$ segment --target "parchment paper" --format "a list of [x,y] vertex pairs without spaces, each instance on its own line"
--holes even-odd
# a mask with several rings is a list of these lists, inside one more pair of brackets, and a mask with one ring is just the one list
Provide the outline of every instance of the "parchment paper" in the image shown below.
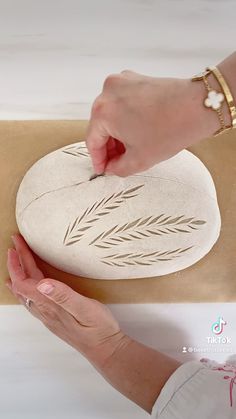
[[[36,257],[37,262],[45,275],[63,281],[82,294],[99,300],[105,303],[187,302],[228,302],[236,301],[236,130],[217,137],[207,139],[189,149],[200,158],[210,171],[215,182],[222,219],[222,229],[220,238],[210,253],[198,263],[187,269],[170,275],[160,277],[117,281],[106,281],[83,278],[65,273],[50,266]],[[35,161],[52,151],[63,146],[85,138],[86,126],[86,121],[1,121],[0,126],[0,225],[1,232],[0,253],[0,304],[13,304],[18,303],[5,286],[4,283],[8,275],[6,264],[6,256],[7,250],[12,244],[10,236],[18,231],[15,219],[15,198],[18,187],[25,173]]]

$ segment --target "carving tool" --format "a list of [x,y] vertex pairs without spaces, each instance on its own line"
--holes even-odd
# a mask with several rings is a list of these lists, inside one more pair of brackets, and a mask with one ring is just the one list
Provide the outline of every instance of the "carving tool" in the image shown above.
[[104,173],[98,174],[97,175],[96,173],[92,175],[89,180],[91,181],[97,178],[98,177],[106,175]]

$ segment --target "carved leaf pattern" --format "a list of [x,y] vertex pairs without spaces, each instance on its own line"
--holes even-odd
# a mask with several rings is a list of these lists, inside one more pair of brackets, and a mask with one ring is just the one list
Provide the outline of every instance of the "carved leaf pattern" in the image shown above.
[[72,222],[68,226],[63,240],[63,244],[67,246],[74,244],[80,241],[86,231],[92,227],[94,222],[98,220],[102,217],[108,214],[113,210],[117,208],[128,199],[130,199],[138,195],[138,191],[145,185],[138,185],[138,186],[125,190],[113,194],[100,200],[95,202],[92,206],[88,207],[81,216],[79,216]]
[[154,264],[158,262],[163,262],[172,260],[181,256],[192,248],[193,246],[187,248],[181,249],[181,248],[169,251],[156,251],[149,253],[136,253],[116,254],[108,255],[102,258],[101,262],[109,266],[125,267],[130,266],[140,265],[145,266],[149,266]]
[[202,225],[206,223],[206,221],[197,219],[195,217],[187,218],[183,215],[176,217],[167,216],[164,214],[160,214],[162,215],[139,218],[132,222],[121,225],[117,225],[102,233],[89,243],[94,246],[106,249],[120,244],[126,241],[131,241],[150,237],[154,235],[159,236],[166,234],[186,233],[190,233],[194,230],[197,230]]
[[79,157],[81,156],[85,157],[89,157],[89,153],[87,147],[82,145],[79,145],[75,146],[71,146],[61,151],[67,154],[69,154],[73,156]]

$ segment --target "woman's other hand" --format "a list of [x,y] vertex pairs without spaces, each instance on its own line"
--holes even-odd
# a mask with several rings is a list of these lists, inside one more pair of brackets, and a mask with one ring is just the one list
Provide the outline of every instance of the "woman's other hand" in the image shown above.
[[38,318],[50,331],[82,353],[91,362],[96,364],[96,366],[102,366],[120,345],[124,344],[127,338],[121,331],[118,323],[106,306],[95,300],[86,297],[76,292],[65,284],[54,279],[46,278],[36,264],[32,253],[21,235],[14,235],[13,240],[15,245],[15,249],[9,249],[7,263],[10,279],[8,279],[6,284],[21,303],[25,304],[26,299],[29,298],[32,302],[29,309],[32,315]]

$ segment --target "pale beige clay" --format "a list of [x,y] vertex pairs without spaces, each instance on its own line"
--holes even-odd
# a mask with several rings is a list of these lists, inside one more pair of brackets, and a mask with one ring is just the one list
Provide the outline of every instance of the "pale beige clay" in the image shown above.
[[91,161],[84,142],[79,142],[54,151],[35,163],[25,175],[18,191],[16,205],[16,217],[19,229],[32,250],[44,260],[55,267],[67,272],[92,278],[108,279],[139,278],[163,275],[184,269],[197,262],[209,252],[219,236],[221,221],[214,184],[208,171],[201,161],[188,151],[183,151],[176,156],[140,174],[124,178],[113,176],[98,177],[92,181],[88,181],[93,172]]

